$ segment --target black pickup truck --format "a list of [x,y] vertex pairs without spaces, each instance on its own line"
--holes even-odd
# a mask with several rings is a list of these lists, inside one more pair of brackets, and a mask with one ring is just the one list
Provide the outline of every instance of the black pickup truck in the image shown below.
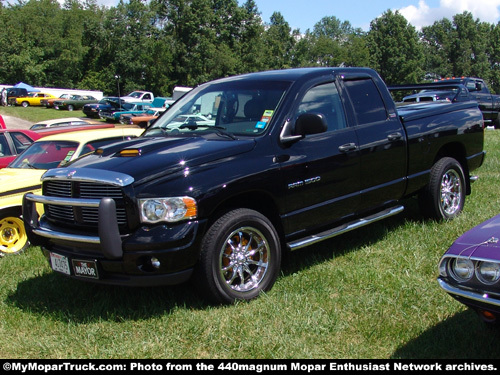
[[[463,84],[457,83],[431,83],[427,84],[415,84],[391,86],[387,87],[391,93],[396,93],[396,99],[399,97],[401,101],[396,103],[398,106],[410,104],[415,104],[433,102],[447,102],[454,103],[474,100],[469,91]],[[403,96],[406,91],[407,95]]]
[[459,78],[454,78],[444,79],[434,82],[435,85],[440,85],[444,83],[449,84],[455,83],[464,85],[468,90],[472,100],[477,101],[480,109],[482,112],[484,120],[486,125],[490,125],[500,129],[500,95],[495,95],[491,93],[486,83],[483,79],[471,77],[461,77]]
[[[239,299],[250,299],[271,288],[279,274],[282,250],[295,250],[401,212],[403,198],[418,195],[423,211],[434,218],[453,218],[462,210],[466,196],[471,190],[471,172],[483,164],[483,118],[476,102],[434,104],[397,110],[386,86],[375,71],[365,68],[303,68],[255,73],[221,79],[201,85],[181,98],[136,140],[102,148],[66,167],[48,170],[42,179],[42,195],[25,194],[23,215],[30,242],[41,247],[53,270],[74,278],[106,284],[141,286],[176,284],[192,279],[204,296],[226,303]],[[38,219],[37,209],[43,204],[44,214]]]

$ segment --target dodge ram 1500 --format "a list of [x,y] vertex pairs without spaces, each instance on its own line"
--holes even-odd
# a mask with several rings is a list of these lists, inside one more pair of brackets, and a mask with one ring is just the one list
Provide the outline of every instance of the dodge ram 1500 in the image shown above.
[[[23,217],[31,244],[40,246],[53,270],[77,279],[106,284],[141,286],[176,284],[192,279],[204,296],[223,303],[254,298],[272,287],[279,273],[282,251],[295,250],[401,212],[403,198],[417,196],[426,215],[436,218],[452,218],[459,214],[471,189],[471,172],[483,164],[483,118],[476,102],[438,103],[397,108],[385,84],[375,71],[365,68],[301,68],[247,74],[218,80],[198,86],[180,99],[137,139],[100,149],[68,166],[47,171],[42,178],[42,195],[25,194],[23,206]],[[38,219],[36,207],[43,203],[44,214]]]

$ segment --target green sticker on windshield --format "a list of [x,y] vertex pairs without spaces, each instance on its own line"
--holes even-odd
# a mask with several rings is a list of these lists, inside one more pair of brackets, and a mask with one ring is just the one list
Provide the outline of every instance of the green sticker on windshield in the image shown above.
[[71,151],[69,151],[64,159],[65,162],[71,161],[70,160],[73,155],[75,151],[73,150]]

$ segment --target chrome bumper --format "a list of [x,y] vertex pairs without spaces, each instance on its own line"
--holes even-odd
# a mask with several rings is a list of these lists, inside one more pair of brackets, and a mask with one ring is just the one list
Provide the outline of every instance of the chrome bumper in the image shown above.
[[438,277],[438,282],[441,288],[450,294],[465,298],[471,300],[495,306],[500,308],[500,299],[493,297],[486,293],[478,293],[473,291],[460,289],[451,285],[444,280]]
[[[23,218],[28,236],[31,242],[37,243],[30,238],[34,235],[50,239],[91,244],[97,244],[101,246],[102,254],[108,259],[118,259],[123,256],[122,243],[116,216],[116,205],[114,200],[110,198],[94,199],[83,199],[51,197],[44,196],[27,193],[23,199]],[[66,205],[82,207],[91,207],[98,208],[98,236],[91,236],[55,231],[48,227],[43,225],[43,221],[39,221],[36,209],[36,203],[58,205]]]

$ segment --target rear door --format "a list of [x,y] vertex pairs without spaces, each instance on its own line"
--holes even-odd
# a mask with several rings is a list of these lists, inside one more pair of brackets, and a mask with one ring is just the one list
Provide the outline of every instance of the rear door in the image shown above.
[[373,209],[382,206],[387,206],[403,196],[406,186],[407,160],[405,131],[392,103],[386,103],[388,97],[384,98],[372,77],[368,75],[360,76],[344,76],[343,85],[349,99],[349,103],[352,107],[354,126],[359,144],[360,182],[361,198],[359,207],[361,211]]

